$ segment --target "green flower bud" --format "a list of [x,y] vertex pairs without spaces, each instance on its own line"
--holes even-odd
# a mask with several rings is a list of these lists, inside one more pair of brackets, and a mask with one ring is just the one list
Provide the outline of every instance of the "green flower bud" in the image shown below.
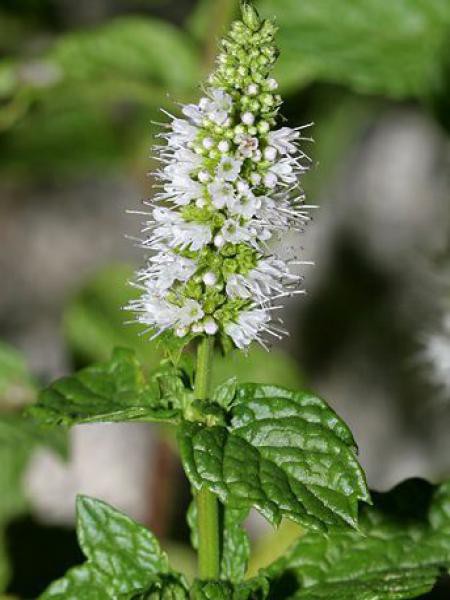
[[248,28],[252,31],[258,31],[261,26],[261,22],[258,13],[249,0],[241,0],[241,5],[242,17],[243,21]]

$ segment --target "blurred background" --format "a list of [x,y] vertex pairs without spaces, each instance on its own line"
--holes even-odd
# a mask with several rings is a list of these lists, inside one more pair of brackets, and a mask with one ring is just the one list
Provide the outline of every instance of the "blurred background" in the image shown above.
[[[179,103],[197,99],[200,82],[213,64],[217,39],[235,15],[238,0],[0,0],[0,597],[35,598],[51,580],[82,559],[74,533],[74,498],[80,492],[104,499],[149,526],[162,537],[175,562],[191,574],[195,565],[183,516],[190,497],[170,430],[133,424],[84,426],[43,436],[20,420],[19,411],[36,397],[36,390],[56,377],[108,357],[115,344],[134,347],[151,371],[161,355],[160,349],[138,337],[136,327],[124,326],[120,308],[133,294],[126,281],[144,257],[124,235],[136,235],[140,223],[126,212],[151,195],[151,147],[157,128],[151,122],[164,120],[160,107],[177,113]],[[217,360],[213,379],[218,383],[237,371],[239,379],[313,388],[350,424],[360,448],[360,457],[372,489],[385,490],[410,475],[437,481],[450,476],[450,216],[449,204],[450,54],[450,0],[260,0],[256,3],[263,16],[277,15],[281,53],[277,74],[285,100],[284,113],[292,126],[314,121],[314,143],[304,144],[315,165],[303,181],[311,203],[319,205],[305,233],[282,242],[316,265],[304,271],[307,295],[289,303],[283,315],[292,334],[268,355],[255,347],[246,359],[234,354]],[[255,549],[252,570],[274,559],[299,531],[287,523],[274,536],[254,514],[248,523]],[[444,582],[428,598],[449,598]]]

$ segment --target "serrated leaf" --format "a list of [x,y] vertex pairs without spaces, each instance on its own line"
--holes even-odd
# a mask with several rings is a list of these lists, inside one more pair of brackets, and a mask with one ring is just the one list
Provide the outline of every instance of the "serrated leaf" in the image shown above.
[[[220,505],[221,512],[222,534],[222,539],[220,553],[220,577],[233,583],[241,582],[244,578],[247,568],[248,561],[250,553],[250,545],[248,536],[243,526],[243,523],[248,514],[248,509],[236,508],[229,506]],[[198,549],[197,509],[195,499],[190,504],[187,514],[187,520],[191,534],[191,544],[194,549]]]
[[389,492],[381,494],[373,494],[374,506],[362,508],[359,524],[361,532],[349,531],[332,532],[327,535],[310,532],[303,537],[286,553],[264,572],[271,578],[271,597],[280,599],[295,598],[313,600],[328,598],[339,600],[397,600],[413,598],[430,590],[441,572],[450,568],[450,482],[434,487],[424,480],[411,479],[401,484]]
[[250,552],[250,544],[248,536],[243,526],[243,522],[248,515],[248,509],[237,508],[226,506],[224,510],[223,523],[223,536],[220,573],[222,578],[235,583],[241,582],[244,578],[247,568]]
[[102,501],[80,495],[77,500],[77,531],[80,544],[88,562],[80,566],[70,569],[64,577],[56,581],[40,596],[40,600],[58,599],[77,600],[84,598],[91,600],[104,600],[140,592],[153,585],[160,575],[169,574],[168,558],[161,550],[155,537],[145,528]]
[[146,589],[130,595],[121,596],[121,600],[188,600],[189,594],[186,584],[182,577],[171,574],[159,577]]
[[267,597],[269,588],[265,577],[257,577],[234,585],[228,581],[195,581],[191,591],[191,598],[198,600],[263,600]]
[[236,394],[237,381],[237,377],[232,377],[221,384],[215,389],[213,394],[211,400],[226,409],[228,409],[231,403],[234,399]]
[[[315,0],[311,2],[264,0],[258,6],[264,15],[276,15],[279,28],[278,41],[281,51],[277,74],[284,87],[291,89],[316,81],[332,82],[348,86],[358,92],[382,94],[392,98],[426,97],[443,89],[446,76],[446,65],[450,27],[450,4],[445,0],[397,0],[387,3],[376,0],[355,0],[349,3],[332,0]],[[340,16],[336,20],[336,10]]]
[[116,349],[110,361],[106,363],[85,368],[74,375],[57,380],[51,386],[40,393],[38,403],[29,408],[29,414],[43,423],[53,425],[57,424],[72,425],[81,423],[131,421],[148,421],[175,422],[179,415],[179,407],[174,405],[174,397],[167,400],[161,396],[161,391],[155,383],[147,380],[133,351],[126,349]]
[[359,501],[370,501],[363,472],[356,459],[354,441],[349,429],[329,406],[320,398],[304,392],[293,392],[281,387],[252,384],[244,384],[237,387],[230,415],[231,420],[228,426],[206,427],[199,423],[184,422],[179,432],[180,450],[185,470],[194,488],[208,487],[223,503],[242,508],[254,506],[272,523],[278,523],[283,516],[309,527],[322,528],[348,525],[356,527]]

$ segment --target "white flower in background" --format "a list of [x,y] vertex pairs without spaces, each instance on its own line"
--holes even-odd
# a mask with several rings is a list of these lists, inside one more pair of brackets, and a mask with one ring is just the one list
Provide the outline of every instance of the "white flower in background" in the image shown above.
[[254,340],[266,347],[268,336],[278,338],[285,333],[278,325],[275,316],[280,298],[302,292],[298,289],[300,277],[290,272],[291,264],[274,255],[268,244],[275,234],[279,236],[293,229],[301,231],[308,220],[298,179],[306,169],[302,162],[305,155],[297,148],[301,138],[299,130],[279,125],[280,96],[276,92],[278,85],[270,74],[278,53],[273,42],[275,27],[271,21],[260,21],[255,10],[246,5],[242,20],[232,24],[230,33],[221,44],[216,69],[209,79],[199,103],[182,106],[183,119],[169,115],[171,122],[160,136],[166,143],[157,147],[160,168],[156,174],[159,190],[151,204],[152,209],[143,226],[144,238],[140,244],[153,252],[145,268],[138,272],[135,283],[142,291],[142,297],[128,306],[155,336],[165,332],[187,341],[194,335],[228,336],[238,348],[245,348]]
[[430,368],[432,382],[442,390],[446,397],[446,399],[450,399],[450,313],[443,318],[441,331],[427,335],[424,340],[424,348],[421,354],[424,361]]

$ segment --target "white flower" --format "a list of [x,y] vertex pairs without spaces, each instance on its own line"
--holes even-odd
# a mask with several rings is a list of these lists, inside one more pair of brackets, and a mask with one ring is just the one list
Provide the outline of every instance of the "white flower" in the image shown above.
[[203,118],[203,114],[201,109],[199,105],[193,104],[189,104],[184,106],[182,110],[183,114],[189,118],[195,125],[201,125]]
[[199,168],[202,164],[203,158],[189,149],[185,147],[180,147],[175,151],[174,156],[174,161],[170,165],[175,173],[180,169],[186,172],[190,172]]
[[211,241],[212,236],[210,227],[204,224],[184,221],[180,214],[160,207],[154,209],[153,214],[155,221],[158,225],[154,229],[154,236],[150,247],[165,239],[170,248],[190,249],[196,251],[202,248]]
[[200,304],[196,301],[192,299],[187,299],[183,305],[179,310],[177,314],[177,319],[176,324],[182,327],[187,327],[193,323],[200,320],[204,316],[204,312]]
[[259,144],[258,138],[249,135],[241,134],[242,135],[236,136],[235,140],[239,145],[238,149],[241,156],[245,158],[250,158],[258,148]]
[[277,155],[277,150],[275,147],[271,146],[267,146],[264,151],[264,157],[267,161],[272,162],[276,159]]
[[198,133],[198,128],[190,123],[184,119],[179,119],[175,118],[172,122],[172,133],[169,134],[168,139],[168,145],[174,147],[178,147],[188,143],[194,141]]
[[232,298],[241,298],[243,299],[251,297],[251,292],[248,284],[246,279],[243,275],[237,274],[233,274],[229,276],[226,285],[226,294]]
[[280,298],[297,292],[299,277],[290,273],[288,263],[269,254],[268,241],[275,235],[281,236],[294,227],[300,229],[308,217],[301,207],[301,195],[295,188],[295,183],[304,170],[299,160],[303,155],[297,147],[300,136],[297,130],[282,127],[272,131],[281,102],[279,96],[273,93],[278,82],[268,77],[267,68],[272,61],[242,61],[242,46],[250,56],[274,56],[273,28],[269,27],[263,36],[255,35],[244,20],[238,38],[230,36],[222,47],[217,63],[217,70],[208,80],[203,98],[197,103],[181,106],[183,118],[172,117],[167,131],[158,136],[168,143],[157,147],[157,158],[161,165],[155,174],[158,190],[152,202],[151,216],[144,221],[142,246],[154,252],[145,267],[137,273],[136,285],[144,291],[141,298],[130,303],[129,308],[137,312],[137,319],[155,331],[155,336],[170,328],[175,336],[228,334],[237,347],[244,348],[255,340],[264,346],[266,333],[278,337],[283,331],[271,324],[271,316]]
[[210,271],[208,271],[203,275],[202,279],[206,286],[211,286],[215,285],[217,281],[217,277],[215,273]]
[[230,336],[237,347],[242,349],[248,346],[253,340],[258,339],[261,329],[268,323],[270,319],[268,311],[261,309],[253,309],[242,312],[239,316],[236,323],[227,323],[224,328],[226,333]]
[[185,205],[196,199],[203,194],[203,188],[200,183],[193,180],[187,175],[182,172],[180,174],[174,175],[171,183],[164,186],[164,189],[166,193],[166,197],[172,200],[176,205]]
[[235,194],[234,187],[229,183],[225,181],[218,179],[208,185],[208,191],[211,196],[211,200],[213,204],[217,209],[222,209],[225,205],[230,205],[234,202]]
[[152,295],[145,299],[143,306],[143,312],[140,316],[140,321],[149,325],[156,325],[162,329],[173,326],[176,321],[178,311],[177,307],[156,296]]
[[241,119],[243,123],[249,126],[251,126],[254,124],[255,118],[253,114],[251,112],[247,111],[241,115]]
[[210,93],[211,99],[210,103],[206,103],[205,111],[209,118],[215,123],[222,126],[227,119],[232,106],[232,100],[231,96],[222,90],[212,90]]
[[268,141],[270,145],[277,149],[280,154],[291,154],[297,152],[297,147],[293,142],[299,138],[299,132],[295,130],[288,127],[284,127],[277,130],[271,131],[268,135]]
[[236,220],[232,219],[227,219],[224,223],[222,227],[221,232],[222,237],[225,242],[229,242],[235,244],[242,242],[247,241],[252,237],[251,232],[248,228],[239,224]]
[[242,165],[242,160],[232,158],[231,156],[224,156],[220,161],[217,170],[217,177],[223,179],[227,181],[235,181],[239,175]]
[[253,217],[261,205],[260,199],[254,195],[251,191],[247,185],[243,190],[239,192],[238,196],[235,198],[230,207],[230,212],[247,218]]
[[214,335],[218,330],[218,326],[216,322],[213,318],[209,317],[203,321],[203,326],[204,330],[207,335]]
[[170,288],[175,281],[185,282],[189,280],[194,274],[197,268],[196,262],[190,259],[177,255],[172,252],[161,252],[149,259],[149,266],[141,271],[137,282],[144,282],[147,292],[152,292],[156,294],[161,294]]
[[283,181],[286,183],[294,183],[298,180],[294,169],[294,165],[291,158],[283,158],[272,165],[270,169],[269,174],[275,175],[278,179]]

